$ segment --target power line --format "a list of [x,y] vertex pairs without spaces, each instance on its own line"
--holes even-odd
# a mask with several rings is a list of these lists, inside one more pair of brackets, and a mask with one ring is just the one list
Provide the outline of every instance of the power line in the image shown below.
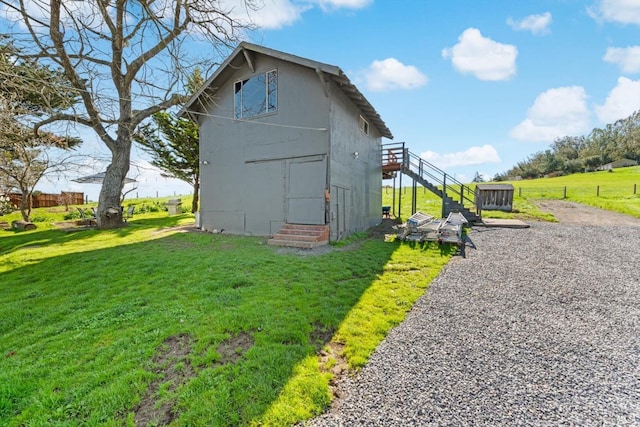
[[[301,126],[272,123],[262,122],[251,120],[235,119],[237,118],[199,112],[192,110],[185,110],[189,113],[198,115],[208,117],[239,122],[249,123],[259,125],[277,127],[296,129],[318,131],[327,131],[327,128],[321,128]],[[34,83],[45,84],[50,84],[50,82],[43,79],[38,79],[21,76],[18,77],[24,80]],[[99,98],[111,101],[118,101],[123,100],[128,101],[132,101],[131,99],[106,95],[100,95]],[[83,92],[93,95],[98,95],[88,89],[79,89],[69,86],[62,86],[74,91]],[[0,75],[13,78],[17,77],[16,75],[2,71],[0,71]]]
[[231,117],[223,116],[200,112],[192,110],[186,110],[186,112],[197,115],[208,117],[234,121],[237,122],[249,123],[259,125],[279,127],[297,129],[319,131],[327,131],[327,128],[320,128],[300,126],[280,124],[276,123],[260,122],[252,120],[248,120],[238,119]]

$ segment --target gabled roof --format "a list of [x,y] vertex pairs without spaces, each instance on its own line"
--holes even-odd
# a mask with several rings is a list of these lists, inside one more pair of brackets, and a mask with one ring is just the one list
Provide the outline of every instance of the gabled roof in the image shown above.
[[512,184],[500,184],[488,183],[486,184],[478,184],[477,183],[476,188],[480,190],[514,190],[514,188]]
[[219,88],[215,83],[219,80],[232,73],[239,67],[246,64],[253,70],[255,53],[261,54],[309,68],[314,69],[323,83],[333,81],[359,109],[361,113],[378,132],[384,137],[393,139],[391,132],[374,108],[339,67],[326,64],[304,58],[246,42],[242,42],[220,66],[216,71],[207,81],[200,90],[191,97],[180,111],[179,115],[201,111],[203,102],[198,102],[202,96]]

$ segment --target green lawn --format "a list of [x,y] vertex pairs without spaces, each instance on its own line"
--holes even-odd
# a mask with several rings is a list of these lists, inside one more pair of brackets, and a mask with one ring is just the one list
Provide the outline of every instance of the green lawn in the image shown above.
[[[414,246],[364,234],[324,255],[305,256],[268,246],[265,239],[183,231],[174,226],[194,223],[192,214],[169,216],[163,210],[135,215],[127,227],[118,230],[65,232],[41,221],[34,232],[0,231],[0,425],[21,426],[131,425],[155,419],[180,425],[288,425],[322,412],[331,399],[329,384],[336,367],[360,368],[391,327],[398,324],[454,252],[452,247]],[[58,209],[40,209],[34,216],[57,222],[66,214]]]
[[577,202],[604,209],[620,212],[640,218],[640,166],[616,169],[610,172],[602,171],[565,176],[561,177],[512,182],[516,190],[516,195],[521,195],[521,199],[529,200],[542,198],[563,199],[566,193],[566,200]]

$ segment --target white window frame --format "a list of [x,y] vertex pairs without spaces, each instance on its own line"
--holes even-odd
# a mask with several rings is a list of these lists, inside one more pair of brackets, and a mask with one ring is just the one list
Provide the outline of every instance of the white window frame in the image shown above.
[[[278,73],[276,68],[265,72],[257,74],[245,79],[235,81],[233,86],[234,94],[234,119],[239,120],[245,120],[269,114],[273,114],[277,112],[278,108]],[[265,102],[264,109],[260,112],[248,115],[244,114],[246,110],[242,108],[243,106],[243,86],[250,80],[261,76],[264,76],[265,90]],[[271,88],[270,87],[270,75],[275,76],[275,86],[273,89],[273,93],[270,93]],[[273,95],[273,99],[274,101],[272,107],[269,103],[270,95]],[[237,89],[238,84],[241,84],[239,93]],[[240,99],[240,109],[238,105],[238,99]]]
[[367,135],[369,134],[369,123],[361,114],[359,117],[359,122],[358,124],[360,131]]

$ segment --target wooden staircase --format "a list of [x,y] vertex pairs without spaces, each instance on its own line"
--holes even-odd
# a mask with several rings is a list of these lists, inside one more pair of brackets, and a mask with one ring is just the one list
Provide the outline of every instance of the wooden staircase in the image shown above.
[[442,199],[442,217],[446,218],[450,212],[459,212],[471,223],[481,221],[480,215],[473,209],[466,207],[465,203],[469,206],[474,206],[475,201],[470,196],[470,189],[445,172],[412,153],[406,148],[404,143],[392,143],[383,146],[382,179],[394,178],[397,172],[405,174]]
[[269,245],[311,249],[323,245],[329,244],[329,225],[284,224],[286,225],[268,241]]

